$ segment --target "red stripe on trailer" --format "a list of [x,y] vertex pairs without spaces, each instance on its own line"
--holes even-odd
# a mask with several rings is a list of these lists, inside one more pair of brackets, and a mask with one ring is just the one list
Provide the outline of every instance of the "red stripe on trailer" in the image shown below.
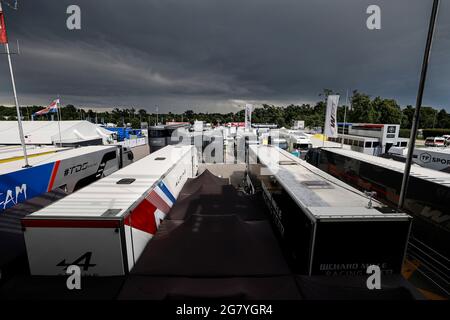
[[155,218],[155,212],[157,208],[151,203],[145,199],[131,212],[131,213],[125,220],[125,224],[134,228],[153,235],[156,233],[157,229]]
[[120,227],[120,220],[85,220],[51,219],[24,219],[21,221],[23,227],[43,227],[54,228],[115,228]]
[[361,127],[370,128],[382,128],[385,126],[382,124],[364,124],[362,125],[361,126]]
[[148,196],[145,198],[151,203],[164,213],[166,214],[170,211],[170,207],[166,202],[166,201],[162,199],[160,195],[154,190],[152,190]]
[[52,172],[50,181],[48,187],[48,191],[51,191],[53,187],[53,186],[60,163],[60,160],[59,160],[55,162]]

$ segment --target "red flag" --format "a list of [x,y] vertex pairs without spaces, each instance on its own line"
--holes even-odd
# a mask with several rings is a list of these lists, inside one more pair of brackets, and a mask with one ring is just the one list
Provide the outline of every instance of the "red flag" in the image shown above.
[[4,19],[4,15],[2,11],[0,11],[0,42],[1,44],[5,44],[8,43],[6,28],[5,20]]

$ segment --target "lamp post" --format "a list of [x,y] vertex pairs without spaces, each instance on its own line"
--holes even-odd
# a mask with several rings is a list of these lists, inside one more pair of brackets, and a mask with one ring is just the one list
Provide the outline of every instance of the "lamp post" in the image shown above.
[[439,0],[434,0],[433,3],[430,19],[427,39],[425,48],[420,79],[416,103],[416,106],[413,118],[411,131],[408,151],[405,166],[398,205],[399,211],[403,208],[407,191],[412,161],[413,151],[414,150],[419,121],[420,109],[422,105],[423,95],[430,56],[433,37],[439,5]]

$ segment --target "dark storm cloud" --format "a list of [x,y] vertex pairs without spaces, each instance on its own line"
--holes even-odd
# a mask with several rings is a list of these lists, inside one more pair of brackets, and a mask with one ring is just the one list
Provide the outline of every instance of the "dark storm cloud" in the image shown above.
[[[331,88],[344,95],[346,88],[397,99],[402,105],[414,104],[430,9],[432,1],[414,0],[367,1],[363,0],[238,0],[109,0],[83,1],[21,0],[18,12],[6,9],[10,40],[20,39],[22,55],[14,57],[18,89],[23,104],[45,103],[57,94],[61,95],[66,103],[100,107],[129,106],[144,107],[152,111],[157,104],[163,111],[183,111],[189,108],[206,111],[229,111],[248,100],[257,103],[295,103],[315,101],[323,88]],[[450,96],[450,22],[445,18],[450,12],[450,4],[443,0],[433,51],[428,84],[424,103],[447,108]],[[66,7],[71,4],[78,4],[82,11],[82,31],[69,31],[66,27]],[[382,30],[370,32],[366,27],[366,8],[371,4],[380,5],[382,12]],[[6,59],[0,62],[0,103],[12,104]]]

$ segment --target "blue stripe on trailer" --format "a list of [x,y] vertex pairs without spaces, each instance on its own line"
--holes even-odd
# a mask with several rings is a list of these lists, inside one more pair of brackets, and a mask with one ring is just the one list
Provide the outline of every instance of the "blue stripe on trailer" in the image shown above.
[[20,170],[6,174],[0,176],[0,212],[8,208],[42,194],[46,192],[50,181],[52,171],[54,166],[54,162],[45,164],[25,169]]
[[175,197],[172,194],[162,180],[158,185],[159,187],[164,193],[172,202],[174,204],[176,201]]

